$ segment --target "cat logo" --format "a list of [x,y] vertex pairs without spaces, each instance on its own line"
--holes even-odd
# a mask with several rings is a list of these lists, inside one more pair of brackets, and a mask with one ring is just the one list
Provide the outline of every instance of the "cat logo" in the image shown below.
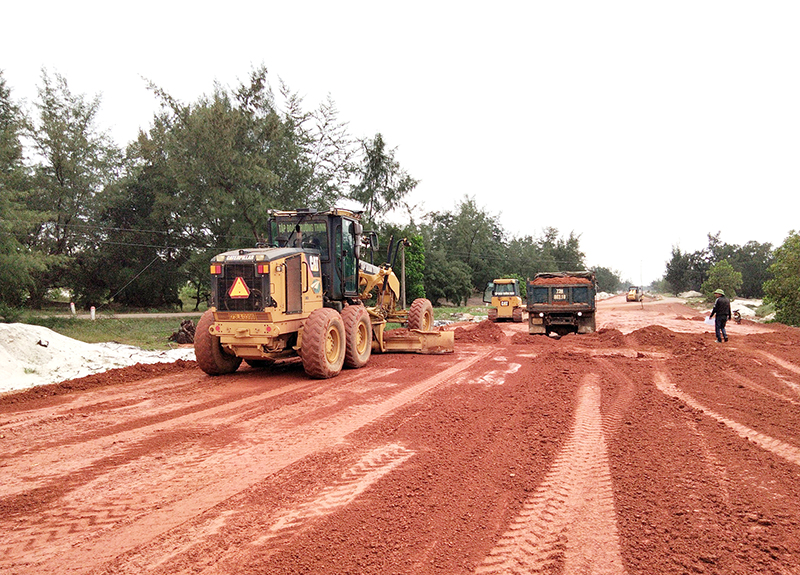
[[247,299],[250,295],[250,291],[248,287],[244,281],[242,277],[237,277],[231,286],[228,292],[228,296],[233,299]]

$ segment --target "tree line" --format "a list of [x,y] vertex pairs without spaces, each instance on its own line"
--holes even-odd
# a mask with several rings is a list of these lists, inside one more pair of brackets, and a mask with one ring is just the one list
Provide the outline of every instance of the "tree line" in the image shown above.
[[[385,247],[390,236],[411,238],[408,259],[409,296],[426,295],[436,302],[464,302],[475,289],[504,274],[531,275],[537,271],[585,268],[577,235],[562,238],[556,229],[547,228],[541,237],[508,238],[498,219],[466,196],[452,212],[418,213],[405,199],[418,183],[401,167],[380,133],[360,140],[351,136],[331,97],[309,112],[300,97],[283,83],[274,89],[263,66],[253,69],[246,80],[231,89],[215,84],[211,92],[190,103],[180,102],[159,86],[148,85],[160,105],[149,126],[122,149],[96,123],[101,100],[72,92],[64,76],[43,70],[36,100],[31,111],[21,109],[0,71],[0,315],[8,320],[21,306],[40,307],[65,289],[78,306],[164,307],[179,304],[179,292],[189,286],[197,304],[207,296],[209,287],[208,260],[219,251],[251,246],[264,239],[270,210],[303,207],[326,209],[345,199],[363,207],[365,228],[379,231]],[[408,225],[389,224],[387,214],[399,211],[408,214]]]
[[728,297],[761,298],[775,306],[777,321],[791,325],[800,325],[800,234],[791,230],[783,244],[775,249],[770,243],[749,242],[743,245],[727,244],[720,239],[720,233],[708,235],[708,244],[705,248],[692,252],[683,252],[677,247],[673,247],[662,282],[662,289],[676,294],[692,290],[701,292],[711,302],[714,298],[713,293],[714,289],[723,289]]
[[[179,292],[189,288],[197,304],[207,297],[209,286],[208,261],[219,251],[252,246],[264,238],[270,210],[303,207],[326,209],[345,199],[362,207],[365,229],[376,229],[385,250],[390,237],[408,237],[406,271],[409,298],[426,296],[436,303],[462,303],[492,280],[501,277],[529,278],[541,271],[587,270],[578,234],[561,235],[557,229],[545,226],[539,235],[512,236],[504,230],[498,219],[466,195],[449,211],[423,213],[406,200],[418,182],[403,169],[380,133],[364,138],[353,138],[330,97],[309,111],[301,97],[282,82],[274,89],[263,65],[232,89],[215,84],[211,92],[190,103],[180,102],[159,86],[148,85],[160,105],[147,128],[123,148],[96,124],[101,100],[72,92],[64,76],[44,70],[32,111],[21,109],[0,71],[0,317],[10,320],[22,306],[39,307],[65,289],[79,306],[108,305],[143,308],[179,305]],[[664,282],[675,290],[700,288],[716,262],[729,261],[742,275],[742,293],[754,298],[770,278],[778,278],[772,267],[781,252],[764,243],[729,247],[716,237],[707,250],[689,255],[674,249]],[[596,266],[599,290],[614,293],[624,286],[618,271]],[[389,214],[404,214],[405,225],[392,224]]]

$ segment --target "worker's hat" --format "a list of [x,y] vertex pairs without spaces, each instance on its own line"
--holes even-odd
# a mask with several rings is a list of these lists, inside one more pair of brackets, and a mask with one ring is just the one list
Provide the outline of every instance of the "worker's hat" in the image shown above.
[[721,289],[717,289],[712,293],[717,294],[724,296],[725,294],[723,290]]

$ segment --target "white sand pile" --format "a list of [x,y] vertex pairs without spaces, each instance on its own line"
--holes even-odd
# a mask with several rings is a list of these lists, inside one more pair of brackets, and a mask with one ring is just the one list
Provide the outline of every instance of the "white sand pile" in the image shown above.
[[55,383],[138,363],[162,363],[173,362],[179,359],[194,360],[194,349],[182,348],[163,351],[147,351],[131,346],[114,343],[89,344],[66,337],[44,327],[24,324],[0,324],[0,393],[15,390],[24,389],[39,385]]

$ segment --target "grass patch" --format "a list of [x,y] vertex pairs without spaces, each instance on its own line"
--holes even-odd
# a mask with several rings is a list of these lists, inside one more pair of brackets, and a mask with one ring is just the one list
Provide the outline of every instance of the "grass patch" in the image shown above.
[[774,304],[770,303],[765,303],[758,307],[755,311],[757,317],[765,317],[776,312]]
[[[169,349],[176,346],[173,342],[168,341],[168,337],[180,328],[181,317],[163,318],[99,318],[94,321],[83,319],[72,318],[32,316],[25,319],[25,323],[46,327],[64,336],[88,343],[115,342],[138,347],[147,350],[160,350]],[[190,318],[196,322],[199,318]]]
[[487,316],[489,308],[484,306],[467,306],[463,307],[444,307],[434,308],[434,318],[438,320],[452,320],[454,315],[459,314],[464,314],[464,313],[477,316]]

